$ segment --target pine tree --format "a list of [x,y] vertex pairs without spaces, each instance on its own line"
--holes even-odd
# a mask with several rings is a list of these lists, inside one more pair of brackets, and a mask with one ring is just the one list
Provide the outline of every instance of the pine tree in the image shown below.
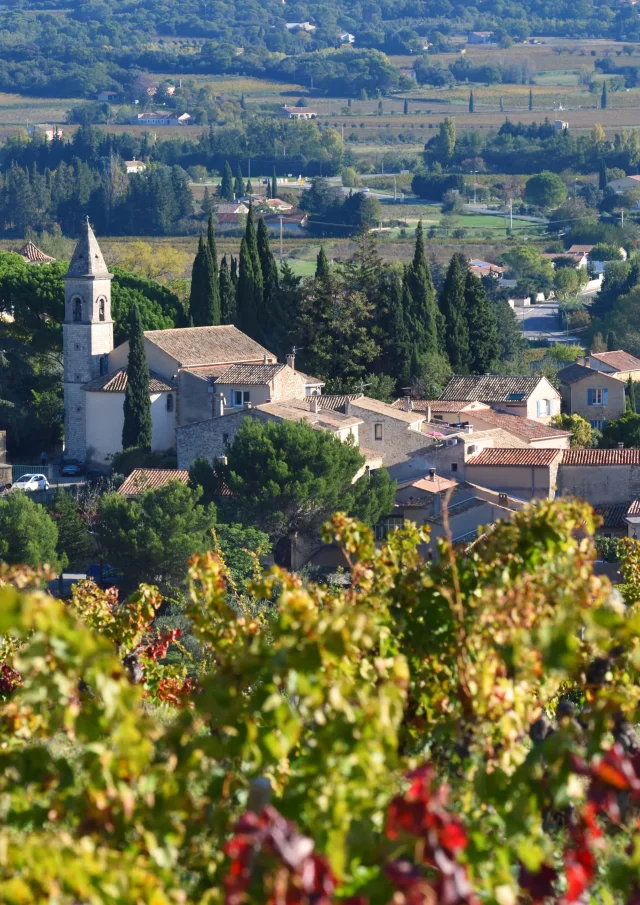
[[262,322],[263,316],[263,280],[262,271],[258,247],[254,215],[253,210],[253,206],[250,204],[246,225],[245,236],[247,248],[251,258],[254,286],[254,306],[258,324]]
[[[194,326],[212,326],[221,324],[220,302],[217,267],[214,266],[214,260],[211,253],[209,242],[205,243],[202,236],[200,237],[197,254],[193,265],[190,298],[190,313]],[[213,245],[215,250],[215,240],[212,236]]]
[[149,389],[150,377],[146,356],[144,336],[137,305],[133,304],[130,310],[129,327],[129,349],[127,371],[127,382],[123,409],[124,417],[122,436],[123,449],[134,447],[150,449],[152,437],[151,402]]
[[246,238],[242,237],[240,249],[238,282],[236,292],[236,324],[240,330],[252,337],[256,336],[258,328],[258,313],[255,306],[255,285],[253,265]]
[[445,334],[445,347],[452,367],[456,373],[467,373],[470,367],[469,330],[467,322],[465,295],[465,287],[467,272],[466,260],[462,254],[455,254],[452,258],[446,275],[439,302],[440,310],[445,320],[446,327]]
[[242,174],[241,168],[239,163],[238,163],[235,181],[234,182],[234,191],[236,199],[240,199],[244,194],[244,180]]
[[626,409],[633,413],[637,413],[637,407],[635,391],[635,384],[630,375],[627,382],[627,390]]
[[236,315],[236,305],[235,290],[225,254],[222,259],[219,270],[219,292],[222,324],[234,324]]
[[403,306],[406,324],[417,345],[419,357],[439,352],[438,324],[438,312],[435,290],[425,253],[422,221],[420,221],[416,230],[416,241],[413,261],[406,269],[406,280],[410,301]]
[[403,110],[404,115],[408,115],[409,111],[408,101],[405,97],[404,101]]
[[465,303],[469,340],[469,369],[471,373],[480,375],[492,372],[500,358],[501,349],[495,312],[495,307],[489,299],[479,278],[468,272],[465,285]]
[[319,281],[326,281],[330,275],[330,268],[328,259],[323,245],[322,245],[317,255],[316,262],[315,279]]
[[222,179],[220,185],[220,196],[225,200],[231,202],[233,201],[233,175],[228,161],[225,161],[224,169]]
[[601,98],[601,109],[606,109],[608,102],[608,95],[607,82],[608,81],[604,80],[602,89]]
[[471,89],[469,96],[469,113],[474,113],[475,109],[474,98],[473,92]]
[[608,182],[607,170],[606,163],[604,157],[600,160],[599,179],[599,188],[602,192],[606,189]]
[[265,317],[265,325],[272,322],[272,307],[278,288],[278,267],[270,246],[268,231],[264,218],[262,217],[258,220],[257,241],[258,252],[263,281],[263,305]]
[[276,199],[278,196],[278,192],[277,175],[275,166],[274,165],[271,184],[271,198]]
[[529,94],[528,105],[529,111],[533,111],[533,93],[531,88],[530,87]]

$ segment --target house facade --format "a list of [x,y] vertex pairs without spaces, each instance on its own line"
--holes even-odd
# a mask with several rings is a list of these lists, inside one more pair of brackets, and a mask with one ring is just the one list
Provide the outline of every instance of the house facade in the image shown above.
[[590,368],[611,376],[621,381],[625,382],[630,378],[634,381],[640,380],[640,359],[622,350],[599,353],[590,353],[587,358],[587,366]]
[[575,363],[560,370],[558,376],[564,411],[568,414],[577,414],[589,422],[592,427],[601,430],[609,420],[620,418],[626,409],[625,388],[624,383],[616,379],[613,375]]
[[628,503],[640,496],[640,449],[573,449],[564,451],[558,477],[558,495],[582,497],[593,505],[607,505]]
[[440,398],[441,401],[470,402],[482,402],[497,410],[506,412],[543,423],[547,423],[556,415],[560,413],[561,398],[559,393],[545,377],[504,377],[495,375],[468,376],[452,376],[447,383]]

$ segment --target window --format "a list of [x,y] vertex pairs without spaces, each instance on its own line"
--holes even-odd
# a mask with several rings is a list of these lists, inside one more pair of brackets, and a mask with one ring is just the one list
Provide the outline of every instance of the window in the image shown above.
[[99,321],[105,321],[105,299],[101,298],[98,303],[99,311]]
[[592,420],[590,421],[590,425],[593,429],[602,430],[606,423],[606,421],[597,419],[596,420]]
[[246,403],[250,402],[250,391],[235,390],[237,391],[233,391],[233,407],[242,407]]
[[107,374],[108,359],[108,355],[101,355],[99,362],[99,371],[101,377]]
[[222,436],[223,445],[226,447],[229,443],[229,434],[227,433],[223,433]]
[[386,539],[388,535],[403,527],[404,520],[402,516],[389,516],[382,519],[374,526],[375,540],[380,541]]
[[168,393],[166,399],[166,412],[173,412],[174,408],[174,399],[172,393]]
[[548,415],[551,413],[551,401],[547,399],[543,399],[537,401],[537,417]]
[[607,405],[608,401],[608,388],[592,388],[587,390],[587,399],[588,405]]
[[383,437],[383,423],[374,423],[374,439],[377,441],[382,441]]
[[82,300],[79,298],[75,298],[73,301],[73,321],[78,322],[82,320]]
[[451,463],[451,471],[452,473],[456,473],[458,470],[458,464],[456,463]]

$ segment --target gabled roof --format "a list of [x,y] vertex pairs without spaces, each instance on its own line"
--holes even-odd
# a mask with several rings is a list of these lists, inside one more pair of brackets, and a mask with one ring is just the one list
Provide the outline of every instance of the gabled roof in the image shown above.
[[529,377],[509,377],[494,375],[485,375],[481,376],[454,376],[449,379],[439,400],[458,401],[505,402],[522,402],[527,400],[544,378],[535,376]]
[[560,382],[566,385],[570,385],[576,383],[585,378],[592,376],[596,373],[603,373],[597,372],[592,369],[580,364],[574,363],[563,368],[557,372],[557,377]]
[[[490,407],[483,403],[463,401],[445,400],[434,400],[412,399],[412,410],[425,413],[429,407],[433,413],[446,412],[459,412],[467,410],[477,412],[489,411]],[[397,399],[391,404],[396,408],[404,408],[404,399]]]
[[180,367],[248,362],[263,363],[265,354],[270,362],[275,361],[275,355],[232,325],[222,325],[145,331],[145,338],[174,359]]
[[359,393],[353,394],[329,394],[318,397],[318,405],[320,409],[338,411],[343,408],[347,401],[351,401],[352,402],[361,398],[363,394]]
[[589,353],[591,357],[607,365],[616,371],[628,371],[640,369],[640,359],[637,358],[622,350],[601,353]]
[[350,402],[354,409],[362,409],[377,414],[410,424],[414,424],[425,420],[424,413],[414,411],[407,412],[390,404],[363,395]]
[[109,272],[97,240],[87,218],[84,224],[66,275],[66,279],[82,278],[111,279],[112,275]]
[[601,528],[626,528],[626,523],[624,520],[629,508],[627,503],[622,504],[618,504],[597,506],[593,506],[594,512],[602,518],[603,522]]
[[[124,393],[127,385],[127,371],[125,367],[112,374],[102,376],[84,385],[83,389],[90,392],[101,392]],[[149,393],[170,392],[176,388],[159,376],[150,371]]]
[[428,493],[433,494],[444,492],[457,486],[458,482],[452,480],[436,474],[432,479],[429,475],[418,478],[414,478],[398,483],[397,488],[398,491],[405,490],[409,488]]
[[320,409],[316,414],[310,410],[309,399],[303,401],[297,400],[288,400],[261,404],[252,409],[285,420],[298,421],[303,420],[315,428],[336,432],[343,429],[361,424],[363,419],[350,415],[346,415],[338,411]]
[[19,250],[18,254],[26,260],[29,264],[53,263],[56,259],[47,255],[43,252],[30,240]]
[[278,362],[267,364],[235,364],[226,368],[218,375],[212,378],[214,382],[224,385],[231,384],[260,385],[269,383],[287,366]]
[[628,448],[619,449],[574,449],[564,450],[561,465],[566,466],[602,466],[625,465],[640,465],[640,449]]
[[560,458],[563,451],[556,449],[540,449],[524,447],[515,449],[493,448],[486,449],[467,461],[466,466],[497,466],[501,467],[518,466],[548,467]]
[[592,244],[572,244],[568,250],[569,253],[589,254],[595,246]]
[[135,468],[118,489],[118,493],[125,496],[131,496],[144,493],[149,490],[156,490],[165,486],[172,481],[177,481],[183,484],[188,484],[190,475],[188,470]]
[[498,412],[487,408],[486,412],[482,410],[476,414],[480,419],[497,428],[501,428],[528,442],[547,439],[558,439],[570,436],[572,432],[557,429],[528,418],[520,417],[514,414]]

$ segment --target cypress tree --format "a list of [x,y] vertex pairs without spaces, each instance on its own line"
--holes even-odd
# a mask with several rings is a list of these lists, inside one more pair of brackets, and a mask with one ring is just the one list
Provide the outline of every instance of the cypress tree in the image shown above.
[[266,188],[266,198],[271,200],[272,196],[272,190],[271,181],[267,181]]
[[386,296],[386,309],[383,323],[381,318],[379,326],[386,336],[386,340],[383,345],[384,365],[388,372],[402,384],[406,383],[410,377],[410,370],[412,350],[412,344],[410,334],[406,324],[404,309],[405,304],[410,305],[411,300],[407,284],[396,271],[392,270],[388,275],[383,275],[380,295]]
[[251,258],[254,286],[254,306],[258,320],[261,323],[263,310],[263,282],[262,271],[258,247],[256,230],[253,209],[252,205],[250,204],[246,225],[245,236],[247,248]]
[[210,213],[208,218],[207,233],[207,246],[213,260],[216,271],[218,267],[218,255],[212,214]]
[[222,324],[234,324],[236,313],[236,306],[235,289],[225,255],[222,259],[219,271],[219,292]]
[[405,97],[403,107],[403,111],[404,115],[408,115],[409,111],[408,101]]
[[499,360],[501,349],[494,306],[488,298],[480,279],[468,272],[465,285],[465,303],[469,340],[469,369],[471,373],[481,375],[491,372]]
[[129,350],[127,370],[127,382],[123,409],[124,417],[122,436],[123,449],[138,447],[150,449],[152,437],[151,404],[149,388],[150,377],[145,348],[143,331],[137,304],[130,308],[129,325]]
[[529,111],[533,111],[533,95],[532,90],[530,87],[529,94],[529,98],[528,105]]
[[608,94],[607,83],[606,79],[603,83],[601,98],[601,109],[606,109],[608,102]]
[[253,194],[253,187],[250,179],[248,179],[246,185],[246,194],[249,195]]
[[238,163],[235,181],[234,182],[234,192],[237,199],[241,198],[244,194],[244,180],[242,174],[241,168],[239,163]]
[[253,265],[246,238],[242,237],[240,249],[238,282],[236,292],[236,326],[251,337],[256,337],[258,325],[258,314],[255,304],[255,283]]
[[469,113],[473,113],[475,109],[474,98],[473,92],[471,89],[469,96]]
[[330,269],[324,246],[321,246],[317,256],[316,262],[315,279],[321,281],[326,281],[329,277],[330,273]]
[[460,254],[455,254],[452,258],[446,275],[440,298],[440,310],[445,320],[446,329],[445,336],[445,346],[452,368],[458,373],[464,373],[468,372],[470,365],[469,332],[467,320],[465,297],[465,287],[467,272],[466,259]]
[[220,324],[220,301],[217,270],[214,266],[209,244],[204,242],[203,237],[200,236],[198,251],[193,265],[190,298],[190,313],[194,326],[210,326]]
[[275,165],[274,165],[272,178],[271,185],[271,198],[276,199],[278,196],[277,175]]
[[627,392],[626,409],[633,413],[637,413],[637,407],[635,391],[635,384],[630,375],[627,382]]
[[406,270],[406,280],[409,297],[403,309],[407,326],[417,345],[419,357],[427,354],[439,352],[438,327],[438,310],[436,300],[436,294],[425,253],[422,222],[420,221],[416,230],[416,242],[413,260]]
[[606,337],[607,351],[617,351],[617,341],[615,333],[613,330],[609,330]]
[[263,304],[265,315],[266,322],[272,321],[272,305],[278,289],[278,269],[276,261],[270,247],[268,229],[263,217],[258,220],[257,237],[257,246],[263,281]]
[[500,96],[499,103],[499,108],[501,113],[504,112],[503,98],[504,97]]
[[233,201],[233,178],[231,169],[228,161],[225,161],[224,169],[222,179],[220,185],[220,196],[225,200],[231,202]]
[[233,286],[235,291],[237,287],[239,277],[238,274],[238,262],[237,258],[231,255],[230,257],[231,261],[230,268],[230,274]]
[[607,170],[606,163],[604,157],[600,160],[599,177],[599,188],[602,192],[606,189],[608,181]]
[[212,325],[219,325],[221,322],[221,312],[219,286],[218,254],[212,213],[211,212],[208,219],[207,236],[207,248],[210,257],[211,279],[211,297],[210,306],[212,318]]

